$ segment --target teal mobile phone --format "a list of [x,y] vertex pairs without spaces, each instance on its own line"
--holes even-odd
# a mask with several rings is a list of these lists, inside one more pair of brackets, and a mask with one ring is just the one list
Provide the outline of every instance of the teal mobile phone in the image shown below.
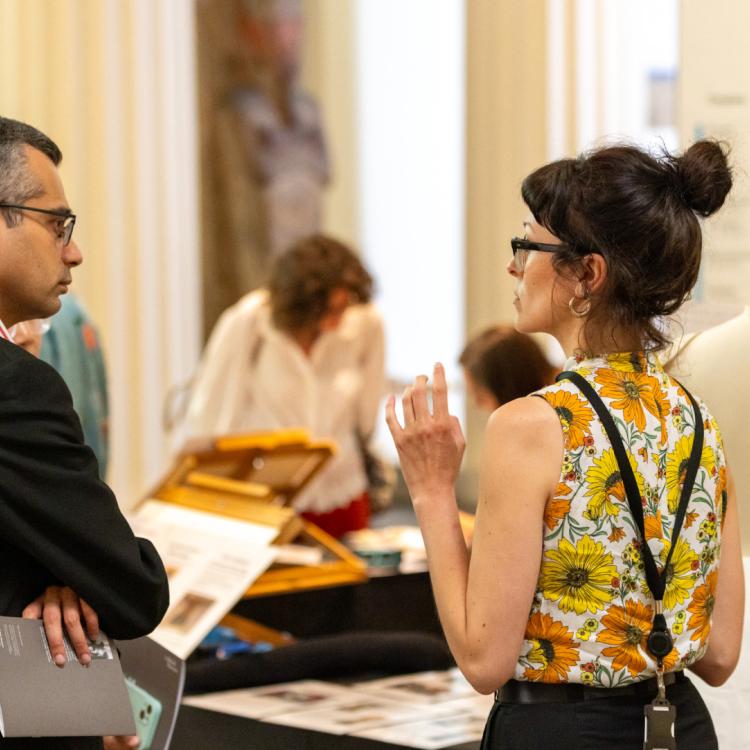
[[150,750],[151,746],[158,724],[162,709],[161,703],[148,692],[130,680],[126,680],[127,687],[131,703],[138,736],[140,741],[139,750]]

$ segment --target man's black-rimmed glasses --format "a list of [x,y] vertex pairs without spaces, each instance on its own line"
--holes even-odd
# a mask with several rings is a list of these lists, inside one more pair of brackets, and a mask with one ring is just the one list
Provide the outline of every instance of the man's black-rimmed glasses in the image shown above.
[[63,246],[67,246],[71,239],[76,220],[76,215],[67,210],[63,210],[45,209],[18,204],[0,203],[0,208],[30,211],[54,216],[63,221],[61,228],[58,233],[58,237],[62,240]]

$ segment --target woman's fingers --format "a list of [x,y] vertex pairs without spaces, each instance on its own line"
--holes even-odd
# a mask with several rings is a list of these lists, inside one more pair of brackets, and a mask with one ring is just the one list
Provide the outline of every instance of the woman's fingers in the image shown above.
[[389,395],[386,402],[385,412],[387,425],[394,441],[402,434],[403,430],[398,421],[395,411],[395,396]]
[[406,386],[402,395],[402,405],[404,421],[404,425],[407,429],[414,424],[416,418],[412,401],[412,394],[413,386]]
[[411,390],[411,398],[413,411],[416,420],[421,421],[428,420],[431,416],[429,409],[427,398],[427,387],[428,377],[425,375],[418,375]]
[[431,410],[428,397],[428,378],[425,374],[416,377],[413,385],[406,387],[401,397],[404,419],[404,427],[407,429],[419,421],[426,421],[434,417],[438,419],[445,419],[449,417],[447,385],[444,367],[441,363],[436,363],[434,369],[433,383],[431,391],[432,403]]
[[432,394],[433,412],[434,416],[440,419],[449,417],[447,386],[444,366],[439,362],[434,365]]

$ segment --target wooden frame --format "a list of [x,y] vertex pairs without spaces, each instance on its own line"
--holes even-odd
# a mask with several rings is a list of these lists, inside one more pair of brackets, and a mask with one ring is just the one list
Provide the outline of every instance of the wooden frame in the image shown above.
[[329,441],[311,441],[305,430],[281,430],[274,432],[237,435],[189,443],[179,455],[174,466],[150,496],[194,509],[275,527],[279,531],[273,544],[282,545],[296,540],[322,548],[325,559],[315,565],[274,565],[254,582],[244,596],[252,597],[363,582],[367,580],[366,564],[341,543],[313,524],[299,517],[291,506],[293,499],[322,468],[336,450]]

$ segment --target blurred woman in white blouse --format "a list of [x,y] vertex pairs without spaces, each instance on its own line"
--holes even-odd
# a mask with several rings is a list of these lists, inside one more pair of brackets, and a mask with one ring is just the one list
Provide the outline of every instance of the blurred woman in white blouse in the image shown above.
[[369,524],[369,500],[361,446],[373,431],[384,384],[384,336],[381,316],[370,302],[373,279],[353,251],[341,242],[319,234],[301,240],[275,261],[267,287],[251,292],[223,313],[210,337],[193,387],[187,415],[189,436],[196,437],[300,427],[308,429],[315,438],[333,439],[339,448],[336,455],[295,500],[295,509],[336,537]]

